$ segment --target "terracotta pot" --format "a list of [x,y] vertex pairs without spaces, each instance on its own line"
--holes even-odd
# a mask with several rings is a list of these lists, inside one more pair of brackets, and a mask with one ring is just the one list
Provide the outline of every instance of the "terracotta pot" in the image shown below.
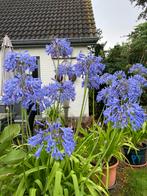
[[129,151],[127,147],[124,147],[124,152],[125,156],[129,162],[129,163],[125,161],[126,165],[130,165],[131,167],[138,168],[143,167],[147,165],[147,160],[146,156],[147,150],[147,144],[144,144],[143,142],[143,146],[140,148],[139,149],[136,153],[136,151],[132,149]]
[[[108,188],[110,189],[115,185],[116,179],[116,173],[117,167],[119,163],[120,162],[116,159],[115,158],[115,163],[113,165],[109,166],[109,183]],[[107,175],[106,177],[107,174],[107,168],[105,167],[103,167],[103,174],[102,181],[105,186],[106,184]]]

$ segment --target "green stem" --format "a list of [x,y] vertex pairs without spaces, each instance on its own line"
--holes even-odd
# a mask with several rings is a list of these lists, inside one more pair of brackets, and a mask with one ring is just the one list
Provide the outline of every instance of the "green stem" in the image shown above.
[[86,76],[84,87],[84,94],[82,103],[80,115],[77,127],[75,136],[78,136],[80,127],[81,127],[82,118],[84,109],[85,102],[86,98],[87,90],[88,76],[88,73]]
[[94,129],[94,125],[95,113],[95,101],[94,97],[95,93],[93,88],[93,127]]
[[106,188],[108,191],[109,185],[109,162],[106,162]]
[[24,119],[23,108],[21,106],[21,116],[22,120],[21,125],[22,130],[21,128],[22,136],[22,144],[23,142],[25,133],[24,130]]

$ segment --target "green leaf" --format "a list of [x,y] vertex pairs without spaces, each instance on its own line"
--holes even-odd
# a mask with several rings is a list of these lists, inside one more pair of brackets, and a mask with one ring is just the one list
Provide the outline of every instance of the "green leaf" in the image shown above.
[[41,191],[43,191],[43,187],[42,182],[38,179],[34,181],[36,182],[35,183],[37,184]]
[[69,193],[67,188],[65,188],[64,191],[64,196],[69,196]]
[[38,190],[34,188],[30,188],[29,191],[29,196],[36,196],[36,191]]
[[23,196],[26,189],[25,184],[25,179],[23,176],[22,180],[21,180],[19,185],[17,189],[15,194],[13,195],[16,196]]
[[20,125],[18,124],[11,124],[13,125],[9,125],[3,130],[1,135],[0,136],[0,143],[4,143],[5,142],[10,141],[18,135],[20,131]]
[[0,162],[7,164],[15,164],[19,162],[23,159],[24,159],[24,158],[26,154],[25,152],[19,149],[15,150],[17,149],[12,149],[11,151],[2,157],[0,158]]
[[95,191],[94,187],[89,184],[86,184],[91,196],[97,196],[99,194]]
[[0,180],[4,180],[4,179],[9,177],[9,176],[14,174],[15,172],[15,170],[10,168],[8,168],[2,167],[4,168],[0,168]]
[[71,174],[74,186],[75,194],[75,196],[79,196],[80,194],[80,192],[78,182],[77,176],[73,173],[75,172],[72,172]]
[[49,190],[50,189],[50,185],[51,185],[53,178],[54,180],[55,175],[58,170],[60,165],[59,162],[55,162],[49,175],[48,175],[46,188],[45,191]]
[[62,176],[62,172],[61,171],[57,171],[55,177],[55,184],[54,189],[53,196],[59,196],[63,195],[62,190],[61,182]]
[[30,169],[25,172],[20,174],[20,177],[24,175],[27,176],[31,174],[31,173],[38,172],[38,171],[46,169],[46,166],[41,166],[37,167]]
[[10,143],[11,145],[10,141],[8,141],[1,144],[0,142],[0,155],[1,157],[4,153],[5,155],[6,148],[8,150],[9,147],[10,149]]

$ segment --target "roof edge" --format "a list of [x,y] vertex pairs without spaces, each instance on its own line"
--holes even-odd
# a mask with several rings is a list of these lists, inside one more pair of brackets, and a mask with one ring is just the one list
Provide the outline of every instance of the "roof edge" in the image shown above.
[[[11,40],[12,42],[13,47],[16,48],[31,48],[44,47],[45,45],[50,43],[54,38],[52,39],[44,39],[40,40],[42,39],[26,40]],[[80,38],[67,38],[71,43],[72,46],[85,46],[89,45],[96,44],[97,40],[98,42],[98,37],[91,37],[93,38],[87,37],[82,37]]]

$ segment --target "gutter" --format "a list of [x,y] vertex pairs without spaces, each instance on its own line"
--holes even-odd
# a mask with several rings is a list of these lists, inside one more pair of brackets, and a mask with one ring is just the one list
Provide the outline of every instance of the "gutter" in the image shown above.
[[[51,42],[54,38],[52,39],[39,39],[23,40],[11,40],[12,42],[13,47],[16,48],[41,48],[46,46],[44,45],[51,43]],[[71,46],[82,46],[95,45],[97,43],[98,39],[98,37],[81,37],[79,38],[66,38],[71,42]],[[2,42],[3,41],[0,41],[0,46]]]

